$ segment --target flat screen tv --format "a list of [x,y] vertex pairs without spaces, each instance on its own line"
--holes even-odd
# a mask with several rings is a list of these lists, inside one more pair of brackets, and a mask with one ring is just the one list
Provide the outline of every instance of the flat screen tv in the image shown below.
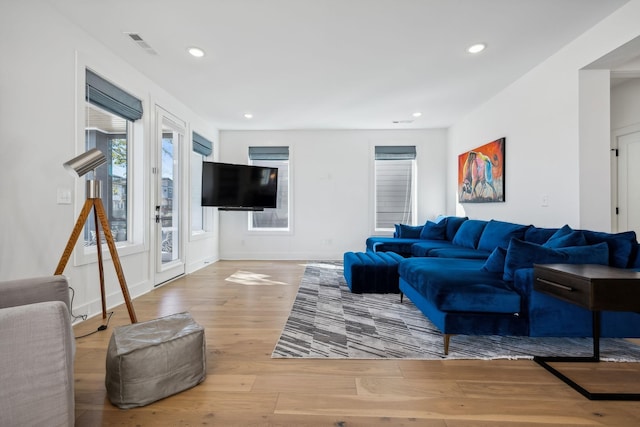
[[278,168],[211,162],[204,161],[202,172],[202,206],[211,206],[233,210],[260,210],[276,207],[277,186]]

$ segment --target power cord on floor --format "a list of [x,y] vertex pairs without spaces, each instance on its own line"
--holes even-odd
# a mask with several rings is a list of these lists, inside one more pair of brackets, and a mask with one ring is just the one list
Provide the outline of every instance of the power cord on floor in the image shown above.
[[[75,296],[75,291],[70,285],[69,287],[71,294],[71,299],[70,303],[71,309],[71,313],[70,314],[74,321],[80,319],[83,321],[87,319],[87,314],[81,315],[73,315],[73,304]],[[107,323],[103,325],[101,325],[94,331],[81,336],[75,337],[77,339],[83,338],[91,335],[100,331],[106,330],[112,315],[115,313],[113,311],[108,314]]]
[[83,321],[87,319],[87,315],[86,314],[82,315],[74,315],[73,312],[73,304],[75,296],[75,291],[70,285],[69,288],[71,292],[71,299],[70,303],[71,307],[70,312],[72,318],[74,322],[79,319]]
[[108,315],[107,322],[106,324],[101,325],[94,331],[87,333],[87,334],[76,337],[74,338],[76,339],[80,339],[92,335],[96,333],[107,329],[111,318],[114,313],[112,310]]

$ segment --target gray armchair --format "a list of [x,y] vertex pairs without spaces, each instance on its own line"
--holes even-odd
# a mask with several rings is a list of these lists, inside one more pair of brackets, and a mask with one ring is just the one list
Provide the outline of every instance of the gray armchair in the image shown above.
[[74,407],[73,364],[75,352],[75,345],[70,316],[68,282],[64,276],[50,276],[0,282],[0,426],[73,426],[75,418]]

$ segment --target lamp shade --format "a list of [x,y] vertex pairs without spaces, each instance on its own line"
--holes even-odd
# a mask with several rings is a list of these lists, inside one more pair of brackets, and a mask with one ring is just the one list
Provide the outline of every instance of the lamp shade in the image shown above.
[[68,161],[63,164],[64,168],[70,172],[80,177],[106,163],[106,156],[101,151],[96,148],[90,150]]

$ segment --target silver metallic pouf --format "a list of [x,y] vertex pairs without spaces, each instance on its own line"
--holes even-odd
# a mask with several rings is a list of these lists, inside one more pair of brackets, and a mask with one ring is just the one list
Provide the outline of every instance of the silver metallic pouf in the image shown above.
[[206,352],[204,328],[196,323],[189,313],[185,312],[153,320],[115,328],[108,347],[106,362],[106,374],[105,383],[109,400],[116,406],[124,409],[146,405],[192,387],[205,380],[206,372]]

